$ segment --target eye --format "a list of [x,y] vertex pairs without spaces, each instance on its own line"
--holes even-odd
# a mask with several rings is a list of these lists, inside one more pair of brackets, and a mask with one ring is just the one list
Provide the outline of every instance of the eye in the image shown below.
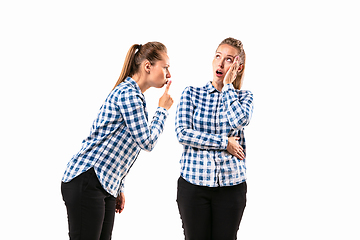
[[234,62],[233,61],[233,59],[231,58],[227,58],[226,61],[230,63]]
[[216,59],[219,59],[220,57],[219,53],[218,55],[217,53],[215,56]]

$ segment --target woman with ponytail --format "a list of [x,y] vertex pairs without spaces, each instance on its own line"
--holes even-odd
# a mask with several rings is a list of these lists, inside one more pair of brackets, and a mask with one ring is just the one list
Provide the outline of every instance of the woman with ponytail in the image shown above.
[[[123,212],[125,202],[124,191],[124,181],[126,176],[141,150],[150,151],[154,148],[157,141],[164,128],[164,124],[173,101],[168,93],[170,85],[169,59],[166,47],[158,42],[149,42],[143,45],[134,44],[128,51],[119,79],[101,107],[97,117],[93,123],[89,136],[83,140],[81,150],[69,161],[62,179],[61,191],[67,209],[70,239],[99,240],[111,239],[115,213]],[[151,122],[148,124],[148,116],[145,99],[143,93],[151,87],[160,88],[167,84],[164,94],[160,97],[158,107]]]
[[176,132],[178,140],[183,146],[183,152],[180,159],[181,170],[178,185],[177,202],[184,229],[185,239],[208,240],[235,240],[246,203],[246,168],[245,164],[246,150],[244,134],[244,127],[249,124],[253,109],[253,96],[251,92],[246,90],[241,90],[244,75],[245,63],[245,54],[242,42],[233,38],[227,38],[221,42],[216,50],[212,65],[213,69],[213,79],[203,87],[187,87],[183,92],[176,113]]

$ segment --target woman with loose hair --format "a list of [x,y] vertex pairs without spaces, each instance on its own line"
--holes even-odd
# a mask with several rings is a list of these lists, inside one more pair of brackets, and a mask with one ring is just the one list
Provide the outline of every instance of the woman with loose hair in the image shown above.
[[209,82],[203,87],[188,87],[183,91],[176,113],[175,129],[179,143],[183,145],[183,152],[180,160],[181,172],[178,182],[177,202],[186,240],[235,240],[246,203],[246,168],[245,164],[246,150],[244,134],[244,127],[249,124],[253,109],[253,94],[249,91],[241,90],[244,77],[245,61],[245,54],[242,42],[233,38],[227,38],[221,42],[217,49],[212,63],[213,69],[213,80]]
[[[169,59],[166,47],[158,42],[149,42],[143,45],[135,44],[128,51],[120,77],[112,90],[101,107],[97,116],[93,123],[89,136],[83,141],[81,149],[69,162],[63,175],[61,188],[64,201],[67,209],[70,239],[75,240],[107,240],[111,238],[114,221],[115,212],[119,213],[123,211],[125,202],[124,189],[124,181],[126,176],[141,150],[150,151],[154,148],[157,141],[164,128],[164,124],[173,101],[168,93],[170,85]],[[158,107],[150,124],[148,122],[148,116],[145,99],[143,93],[151,87],[160,88],[167,84],[165,91],[159,100]]]

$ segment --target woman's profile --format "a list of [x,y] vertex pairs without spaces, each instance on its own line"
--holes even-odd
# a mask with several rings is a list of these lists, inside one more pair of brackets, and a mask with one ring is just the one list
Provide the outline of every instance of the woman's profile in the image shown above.
[[[135,43],[128,51],[119,79],[101,107],[97,116],[93,123],[90,133],[87,138],[83,140],[81,149],[68,163],[62,179],[61,190],[68,214],[69,236],[71,240],[107,240],[111,238],[115,214],[123,211],[125,202],[124,189],[124,181],[126,176],[139,154],[140,150],[151,151],[155,146],[161,133],[163,132],[164,124],[173,101],[168,92],[171,85],[169,67],[170,65],[166,47],[160,42],[149,42],[143,45]],[[146,102],[143,93],[151,87],[160,88],[167,84],[164,94],[160,97],[158,107],[150,123],[148,121],[148,114],[146,108]]]

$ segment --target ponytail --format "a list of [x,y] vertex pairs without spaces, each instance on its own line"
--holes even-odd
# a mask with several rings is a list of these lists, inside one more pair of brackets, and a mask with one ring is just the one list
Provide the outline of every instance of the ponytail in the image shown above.
[[143,45],[139,44],[135,44],[131,46],[127,53],[121,73],[115,85],[112,90],[114,89],[128,77],[132,77],[136,73],[139,71],[139,67],[144,60],[148,60],[152,65],[156,63],[156,61],[161,60],[161,52],[167,53],[167,48],[162,43],[156,42],[149,42]]
[[112,90],[122,82],[126,79],[126,77],[130,76],[132,66],[134,61],[136,49],[137,49],[142,45],[135,44],[131,46],[127,53],[122,70],[118,79],[118,80]]

